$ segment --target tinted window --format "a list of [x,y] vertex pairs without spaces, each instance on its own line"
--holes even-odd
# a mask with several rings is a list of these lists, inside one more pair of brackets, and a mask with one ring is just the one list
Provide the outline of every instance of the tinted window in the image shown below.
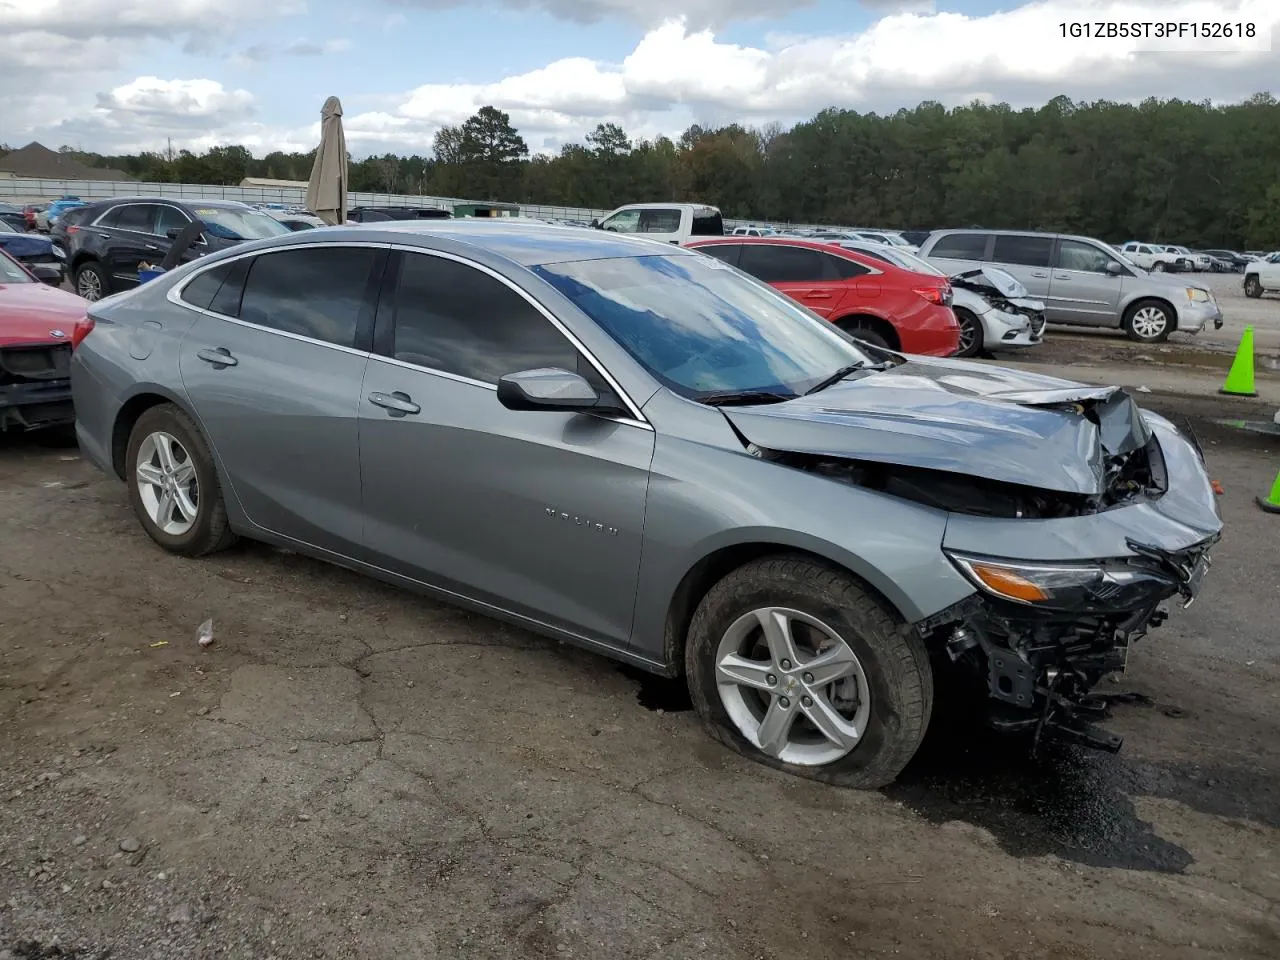
[[154,234],[165,236],[170,229],[182,230],[191,222],[189,218],[175,207],[167,205],[158,205],[157,210],[157,216],[154,228]]
[[718,236],[724,234],[723,216],[718,212],[703,214],[695,213],[692,220],[691,229],[691,236]]
[[869,268],[863,266],[850,259],[826,254],[821,255],[827,262],[829,274],[843,279],[847,279],[870,273]]
[[404,253],[395,300],[394,355],[396,359],[492,384],[506,374],[542,367],[557,367],[578,371],[578,353],[568,340],[520,294],[482,271],[446,258]]
[[700,252],[732,265],[737,265],[740,253],[743,248],[742,244],[708,244],[708,245],[696,248]]
[[642,233],[676,233],[680,231],[681,213],[680,209],[647,209],[640,212],[639,224],[637,232]]
[[744,246],[739,265],[741,269],[767,283],[788,282],[810,282],[820,280],[825,276],[823,256],[820,251],[802,247],[795,247],[778,244],[751,244]]
[[1060,269],[1100,273],[1105,272],[1108,263],[1113,262],[1113,258],[1095,246],[1079,241],[1065,239],[1060,241],[1055,266]]
[[1052,237],[1024,235],[996,235],[991,260],[998,263],[1039,267],[1049,266],[1054,241]]
[[209,310],[231,317],[239,317],[245,283],[254,258],[246,257],[232,262],[226,278],[210,304]]
[[369,281],[380,252],[371,248],[312,247],[282,252],[262,254],[255,259],[246,279],[239,316],[247,322],[347,347],[353,346],[359,318],[368,301]]
[[129,204],[114,208],[107,213],[103,221],[103,225],[120,229],[142,232],[150,232],[155,208],[152,204]]
[[928,256],[933,257],[968,260],[980,260],[984,258],[987,240],[987,235],[972,233],[959,233],[945,236],[939,239],[931,249]]
[[196,307],[203,309],[209,309],[211,304],[235,262],[221,264],[200,273],[183,288],[181,295],[182,300]]

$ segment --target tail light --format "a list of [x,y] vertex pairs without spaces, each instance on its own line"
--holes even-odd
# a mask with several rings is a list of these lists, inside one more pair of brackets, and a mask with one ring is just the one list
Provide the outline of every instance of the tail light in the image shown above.
[[66,233],[69,235],[76,233],[80,230],[80,227],[75,225],[66,225]]
[[80,344],[95,327],[95,319],[87,314],[86,316],[76,321],[70,336],[70,342],[73,350]]
[[950,298],[950,291],[948,287],[944,295],[944,288],[933,286],[929,287],[917,288],[912,291],[934,305],[945,305]]

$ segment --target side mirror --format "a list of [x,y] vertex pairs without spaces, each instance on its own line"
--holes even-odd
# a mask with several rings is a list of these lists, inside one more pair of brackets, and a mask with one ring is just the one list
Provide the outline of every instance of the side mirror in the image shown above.
[[613,405],[607,400],[579,374],[561,368],[540,368],[517,372],[504,376],[497,383],[497,399],[507,409],[523,411],[544,410],[613,412]]
[[596,229],[601,229],[601,223],[599,219],[592,219],[588,227]]
[[61,285],[63,278],[62,270],[57,266],[50,264],[35,264],[30,267],[32,274],[42,283],[56,287]]
[[1105,273],[1112,276],[1119,276],[1122,274],[1123,270],[1122,266],[1114,260],[1109,260],[1105,267]]

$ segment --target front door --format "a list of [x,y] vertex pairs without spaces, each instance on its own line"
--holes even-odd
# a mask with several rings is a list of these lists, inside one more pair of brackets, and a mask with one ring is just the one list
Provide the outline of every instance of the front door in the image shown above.
[[[1120,323],[1119,307],[1125,276],[1133,275],[1119,260],[1093,244],[1065,238],[1059,241],[1055,256],[1046,308],[1046,319],[1057,322],[1118,327]],[[1108,272],[1108,264],[1114,264],[1121,269],[1118,274]]]
[[497,401],[495,383],[504,374],[540,367],[574,368],[602,386],[603,379],[565,336],[523,295],[478,266],[441,255],[401,251],[378,317],[377,347],[364,382],[359,418],[367,545],[372,562],[429,584],[620,648],[629,642],[654,434],[645,424],[573,413],[507,410]]
[[[251,523],[290,539],[346,555],[358,553],[363,536],[357,418],[377,289],[386,256],[385,246],[314,246],[258,255],[247,271],[233,272],[184,338],[179,357],[183,383],[235,496]],[[227,284],[243,283],[243,296],[228,295]]]

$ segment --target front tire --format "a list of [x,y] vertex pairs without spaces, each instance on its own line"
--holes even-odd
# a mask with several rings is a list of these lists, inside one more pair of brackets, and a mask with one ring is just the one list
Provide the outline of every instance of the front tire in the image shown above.
[[721,579],[704,597],[692,618],[685,653],[687,679],[694,705],[708,733],[738,753],[776,769],[842,787],[874,789],[892,782],[915,754],[924,735],[932,708],[933,679],[924,645],[869,588],[845,571],[805,557],[778,555],[750,562]]
[[1263,289],[1258,275],[1247,275],[1244,282],[1244,292],[1246,297],[1255,299],[1262,297]]
[[984,331],[979,318],[967,309],[955,309],[954,313],[960,326],[960,333],[959,337],[960,345],[954,356],[964,358],[976,356],[984,347]]
[[1124,320],[1124,328],[1129,338],[1140,343],[1158,343],[1167,340],[1174,327],[1175,320],[1171,308],[1167,305],[1155,300],[1141,300],[1134,303],[1127,311]]
[[1164,262],[1158,262],[1154,263],[1152,268],[1152,272],[1162,273],[1166,271],[1166,266]]
[[145,410],[131,430],[126,457],[126,473],[132,507],[146,533],[164,549],[183,556],[198,557],[223,549],[234,541],[212,456],[202,435],[189,416],[174,404],[164,404]]

